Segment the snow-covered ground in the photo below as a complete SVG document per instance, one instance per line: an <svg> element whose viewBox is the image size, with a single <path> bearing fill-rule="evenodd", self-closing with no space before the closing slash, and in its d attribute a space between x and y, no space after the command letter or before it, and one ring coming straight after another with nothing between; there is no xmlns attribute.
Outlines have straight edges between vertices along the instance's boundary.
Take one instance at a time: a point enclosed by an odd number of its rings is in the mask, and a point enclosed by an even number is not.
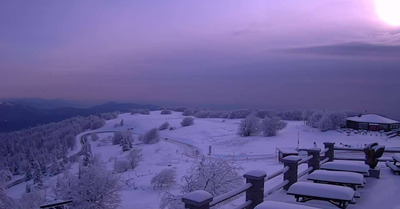
<svg viewBox="0 0 400 209"><path fill-rule="evenodd" d="M155 191L150 184L151 178L165 168L173 168L177 170L178 180L186 173L198 156L207 156L211 145L211 157L231 160L241 167L240 174L255 169L273 173L284 166L276 161L276 147L308 148L313 147L315 142L318 147L323 147L323 142L332 141L338 145L343 144L361 148L365 143L377 142L388 147L400 147L400 137L389 139L379 133L364 135L351 133L350 135L336 131L323 132L305 125L300 121L288 121L287 127L279 132L278 136L270 137L257 136L245 137L239 137L236 133L240 119L195 119L193 126L181 127L180 123L184 117L181 113L175 112L169 115L161 115L159 111L153 111L150 115L130 114L121 114L118 118L107 121L106 125L94 132L128 130L132 132L135 139L134 147L141 149L142 160L136 169L120 174L122 179L131 179L135 183L133 187L123 186L122 199L122 209L154 209L158 208L161 196L166 190ZM361 191L362 196L355 205L349 205L349 209L358 209L377 208L384 202L389 202L388 208L395 208L396 198L400 191L400 178L391 174L389 170L384 165L378 164L382 169L382 179L368 179L366 186ZM123 158L127 154L122 152L121 147L117 145L112 145L111 140L113 133L99 133L100 140L95 141L89 140L94 154L100 156L103 161L107 162L109 169L113 169L115 159ZM169 122L175 129L160 131L161 140L158 144L149 145L138 143L137 137L153 128L158 127L165 122ZM281 190L266 199L295 203L295 199ZM21 196L25 188L24 183L11 188L6 192L11 196L17 198ZM305 205L323 206L327 208L335 208L333 205L311 201ZM266 183L266 187L282 182L282 177L278 177ZM230 208L234 204L244 202L243 197L229 204L225 208ZM167 191L178 193L180 186L176 185ZM122 127L116 126L122 119L125 123ZM389 193L375 192L389 190ZM299 169L305 169L304 164Z"/></svg>

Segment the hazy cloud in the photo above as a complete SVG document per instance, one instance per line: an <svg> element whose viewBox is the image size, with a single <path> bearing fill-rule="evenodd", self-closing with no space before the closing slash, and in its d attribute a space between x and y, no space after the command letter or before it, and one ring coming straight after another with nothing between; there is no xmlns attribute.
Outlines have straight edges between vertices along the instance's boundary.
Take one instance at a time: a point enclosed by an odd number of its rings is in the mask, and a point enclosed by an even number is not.
<svg viewBox="0 0 400 209"><path fill-rule="evenodd" d="M348 58L376 58L395 59L400 62L400 45L382 45L363 43L354 42L352 43L341 44L329 45L318 46L302 47L282 50L282 52L299 54L316 55L330 56Z"/></svg>

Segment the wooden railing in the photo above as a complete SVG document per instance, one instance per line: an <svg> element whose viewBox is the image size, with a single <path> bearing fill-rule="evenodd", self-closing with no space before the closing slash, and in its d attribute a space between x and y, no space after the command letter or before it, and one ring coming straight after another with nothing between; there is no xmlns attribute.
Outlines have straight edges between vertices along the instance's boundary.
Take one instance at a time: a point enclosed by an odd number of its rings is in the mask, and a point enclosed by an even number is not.
<svg viewBox="0 0 400 209"><path fill-rule="evenodd" d="M303 159L297 156L288 156L283 159L284 167L274 173L267 175L265 171L256 170L248 172L243 176L246 180L246 184L229 192L216 197L214 197L207 192L199 190L185 195L182 199L185 205L185 208L192 209L207 209L243 193L245 193L246 197L245 202L234 209L254 209L259 204L263 202L266 197L283 188L283 189L288 190L290 186L297 182L298 179L320 168L323 164L334 160L335 159L343 159L335 156L335 150L360 151L364 152L364 149L349 149L334 147L335 143L329 142L324 142L324 149L318 148L304 149L302 150L307 151L307 157L303 158ZM265 191L264 190L264 183L281 175L283 175L283 181ZM298 170L299 165L303 164L308 163L308 168L300 172ZM388 152L392 153L396 152L400 153L400 148L396 151L390 148ZM361 160L366 160L365 158Z"/></svg>

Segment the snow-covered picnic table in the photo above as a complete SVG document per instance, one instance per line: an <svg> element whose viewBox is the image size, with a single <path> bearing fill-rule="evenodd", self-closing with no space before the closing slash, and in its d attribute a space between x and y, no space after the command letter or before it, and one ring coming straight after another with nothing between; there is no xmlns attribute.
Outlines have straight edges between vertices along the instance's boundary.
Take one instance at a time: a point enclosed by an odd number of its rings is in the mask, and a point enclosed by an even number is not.
<svg viewBox="0 0 400 209"><path fill-rule="evenodd" d="M318 183L322 182L323 183L335 184L348 186L356 190L358 186L363 186L365 182L364 180L364 176L362 174L358 173L343 171L337 171L321 170L317 170L308 175L307 179L315 182Z"/></svg>
<svg viewBox="0 0 400 209"><path fill-rule="evenodd" d="M396 154L392 156L392 157L394 161L393 163L388 161L387 160L386 165L394 172L392 173L396 173L400 174L400 165L396 164L399 163L400 163L400 154Z"/></svg>
<svg viewBox="0 0 400 209"><path fill-rule="evenodd" d="M322 200L327 201L343 209L345 209L349 203L353 203L355 202L354 198L355 192L354 190L348 187L334 185L305 182L297 182L290 187L287 194L294 195L297 201L305 202L311 200Z"/></svg>
<svg viewBox="0 0 400 209"><path fill-rule="evenodd" d="M316 209L318 208L306 206L295 204L281 202L271 201L266 201L256 206L255 209Z"/></svg>
<svg viewBox="0 0 400 209"><path fill-rule="evenodd" d="M369 176L369 166L364 164L351 162L341 161L335 161L331 162L328 162L322 165L320 168L324 170L341 171L353 172L362 174L365 176Z"/></svg>
<svg viewBox="0 0 400 209"><path fill-rule="evenodd" d="M392 156L392 157L395 162L395 164L399 162L400 164L400 154L396 154Z"/></svg>

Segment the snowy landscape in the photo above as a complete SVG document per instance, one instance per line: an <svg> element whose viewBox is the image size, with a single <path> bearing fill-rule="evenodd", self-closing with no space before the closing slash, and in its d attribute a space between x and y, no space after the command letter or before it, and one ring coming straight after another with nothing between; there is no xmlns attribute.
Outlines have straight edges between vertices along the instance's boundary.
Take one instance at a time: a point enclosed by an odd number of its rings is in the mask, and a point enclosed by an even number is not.
<svg viewBox="0 0 400 209"><path fill-rule="evenodd" d="M89 0L56 1L52 0L0 0L0 209L337 209L400 209L400 78L400 0L353 0L343 1L299 0L294 1L260 0L170 0L166 1L120 0L107 1Z"/></svg>
<svg viewBox="0 0 400 209"><path fill-rule="evenodd" d="M77 135L75 148L69 152L69 156L73 155L83 149L79 139L85 136L96 159L105 163L107 170L118 176L120 187L121 209L159 208L163 195L167 192L171 194L179 194L184 183L182 179L186 176L193 165L201 161L223 159L235 165L235 171L241 176L248 171L255 170L263 170L268 174L280 170L283 166L277 159L277 148L310 148L317 146L322 148L324 142L335 142L338 146L360 148L369 143L377 142L388 147L400 147L399 137L389 139L385 134L374 132L364 135L355 131L350 133L334 130L324 132L306 125L304 121L284 121L288 124L275 136L270 137L260 136L253 136L243 137L238 135L238 127L243 119L209 118L195 118L192 126L182 126L182 112L172 112L172 114L161 114L161 111L152 111L149 115L125 113L112 120L107 120L103 127L93 130L83 132ZM382 179L368 179L366 188L360 189L363 197L356 205L350 205L349 208L376 208L380 203L366 197L377 195L372 191L383 187L389 192L396 194L398 190L394 183L400 183L400 179L390 173L390 169L383 164L378 164L382 171ZM136 150L141 157L134 169L119 170L117 163L128 159L130 151L124 152L120 145L113 145L113 139L116 132L130 133L132 142L132 150ZM160 127L166 121L171 126L158 132L160 140L156 143L147 144L137 140L151 129ZM33 184L31 180L6 189L6 194L11 197L17 199L23 198L26 191L26 184ZM57 182L65 173L50 177L45 177L44 182L47 199L55 198L52 190ZM165 169L173 171L173 181L158 185L152 184L152 179ZM278 191L266 199L287 202L296 202L293 197L285 195L285 191ZM231 208L244 201L242 197L226 204L221 208ZM78 172L78 162L71 164L67 171L74 175ZM266 189L282 181L282 177L266 183ZM383 192L380 201L387 201L392 196ZM397 203L394 198L393 206ZM325 207L331 207L328 203Z"/></svg>

